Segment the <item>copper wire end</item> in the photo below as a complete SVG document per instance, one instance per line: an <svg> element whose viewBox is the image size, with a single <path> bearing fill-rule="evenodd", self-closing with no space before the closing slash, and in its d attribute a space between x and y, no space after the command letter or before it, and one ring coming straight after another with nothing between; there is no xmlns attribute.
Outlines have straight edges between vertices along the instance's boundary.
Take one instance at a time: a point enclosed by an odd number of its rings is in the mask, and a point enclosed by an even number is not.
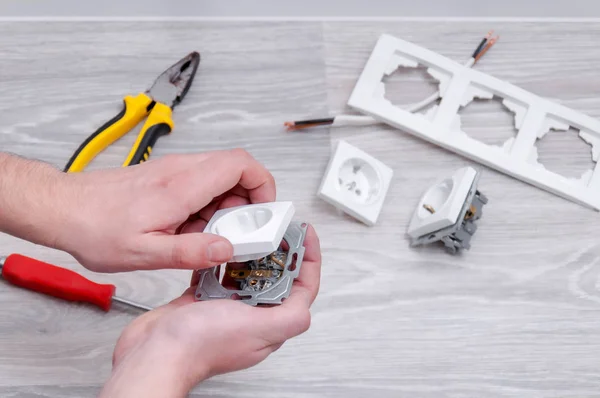
<svg viewBox="0 0 600 398"><path fill-rule="evenodd" d="M496 36L488 41L487 45L476 55L475 59L475 63L476 63L485 55L487 51L493 47L495 43L499 40L499 36Z"/></svg>
<svg viewBox="0 0 600 398"><path fill-rule="evenodd" d="M474 51L471 57L475 60L489 42L489 41L492 36L494 32L493 30L490 30L482 39Z"/></svg>

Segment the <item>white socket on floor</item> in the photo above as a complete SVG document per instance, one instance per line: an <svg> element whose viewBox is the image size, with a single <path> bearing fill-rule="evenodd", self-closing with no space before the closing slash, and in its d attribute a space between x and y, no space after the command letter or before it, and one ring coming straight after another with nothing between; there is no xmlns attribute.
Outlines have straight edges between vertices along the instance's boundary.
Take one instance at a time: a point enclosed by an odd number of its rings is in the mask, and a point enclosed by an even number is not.
<svg viewBox="0 0 600 398"><path fill-rule="evenodd" d="M471 167L466 167L458 170L453 175L438 182L427 190L422 197L409 225L408 234L410 237L415 239L440 230L455 224L459 217L478 171Z"/></svg>
<svg viewBox="0 0 600 398"><path fill-rule="evenodd" d="M331 158L318 192L319 197L360 221L370 226L375 224L383 205L393 174L392 169L368 154L344 141L339 141L336 150Z"/></svg>
<svg viewBox="0 0 600 398"><path fill-rule="evenodd" d="M258 259L266 256L277 250L294 215L295 209L292 202L270 202L272 203L254 204L224 209L216 211L203 232L219 235L226 238L232 243L234 250L233 262L243 262Z"/></svg>

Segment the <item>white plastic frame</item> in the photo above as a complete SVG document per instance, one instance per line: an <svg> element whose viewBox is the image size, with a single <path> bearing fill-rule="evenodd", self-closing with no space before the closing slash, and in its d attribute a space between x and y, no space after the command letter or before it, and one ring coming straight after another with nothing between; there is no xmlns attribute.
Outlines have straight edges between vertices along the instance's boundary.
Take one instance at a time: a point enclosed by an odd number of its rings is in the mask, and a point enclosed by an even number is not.
<svg viewBox="0 0 600 398"><path fill-rule="evenodd" d="M600 154L600 121L586 115L550 101L497 78L464 66L430 50L388 35L381 35L348 101L350 106L377 119L445 148L567 199L600 210L600 169L598 161ZM568 178L545 169L537 160L536 140L544 136L550 129L566 130L571 126L579 130L581 138L592 146L591 155L596 164L594 170L588 170L578 179ZM503 104L515 114L515 124L519 133L501 146L487 145L468 136L460 127L459 109L477 98L493 98L494 94L504 99ZM439 105L431 109L425 114L411 113L394 105L384 98L384 77L392 73L400 66L415 67L420 64L428 68L428 73L440 81L439 89L442 99Z"/></svg>

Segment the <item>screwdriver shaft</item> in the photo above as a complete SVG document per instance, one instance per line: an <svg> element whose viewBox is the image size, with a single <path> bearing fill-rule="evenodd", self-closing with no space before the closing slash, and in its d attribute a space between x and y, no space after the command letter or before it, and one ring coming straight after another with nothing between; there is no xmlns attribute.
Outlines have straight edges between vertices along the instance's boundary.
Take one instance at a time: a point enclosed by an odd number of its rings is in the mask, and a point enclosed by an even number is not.
<svg viewBox="0 0 600 398"><path fill-rule="evenodd" d="M113 302L117 302L140 310L147 311L151 311L153 308L133 301L116 296L112 296L112 300Z"/></svg>

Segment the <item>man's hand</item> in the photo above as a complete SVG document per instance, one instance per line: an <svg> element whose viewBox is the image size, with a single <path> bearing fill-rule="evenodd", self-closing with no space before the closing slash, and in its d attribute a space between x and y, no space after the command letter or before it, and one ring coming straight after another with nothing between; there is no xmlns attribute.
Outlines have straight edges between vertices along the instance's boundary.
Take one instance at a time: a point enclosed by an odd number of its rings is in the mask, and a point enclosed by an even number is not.
<svg viewBox="0 0 600 398"><path fill-rule="evenodd" d="M184 397L194 385L211 376L242 369L255 365L279 348L285 341L306 331L310 324L310 307L316 296L319 288L321 261L319 241L313 228L309 226L304 244L306 249L299 277L294 281L291 295L282 305L269 308L249 306L239 301L221 300L195 303L193 295L197 286L192 286L180 297L168 304L147 313L134 320L124 331L116 345L113 358L113 374L103 390L102 397Z"/></svg>
<svg viewBox="0 0 600 398"><path fill-rule="evenodd" d="M233 249L226 239L197 230L193 234L177 235L178 229L192 216L197 219L192 225L208 221L217 209L252 203L272 202L276 199L274 177L247 152L241 149L200 154L172 155L131 167L81 173L65 174L44 163L0 153L0 230L26 240L65 251L71 254L84 266L94 271L107 272L167 268L197 269L221 264L231 258Z"/></svg>
<svg viewBox="0 0 600 398"><path fill-rule="evenodd" d="M65 175L64 182L68 193L66 203L70 208L70 216L66 224L54 226L62 231L57 237L54 246L70 253L85 267L95 271L106 272L167 268L196 269L218 265L230 259L234 249L226 239L199 231L177 236L176 231L192 214L207 222L217 209L239 205L274 201L276 196L274 179L270 173L243 149L202 154L172 155L131 167Z"/></svg>

